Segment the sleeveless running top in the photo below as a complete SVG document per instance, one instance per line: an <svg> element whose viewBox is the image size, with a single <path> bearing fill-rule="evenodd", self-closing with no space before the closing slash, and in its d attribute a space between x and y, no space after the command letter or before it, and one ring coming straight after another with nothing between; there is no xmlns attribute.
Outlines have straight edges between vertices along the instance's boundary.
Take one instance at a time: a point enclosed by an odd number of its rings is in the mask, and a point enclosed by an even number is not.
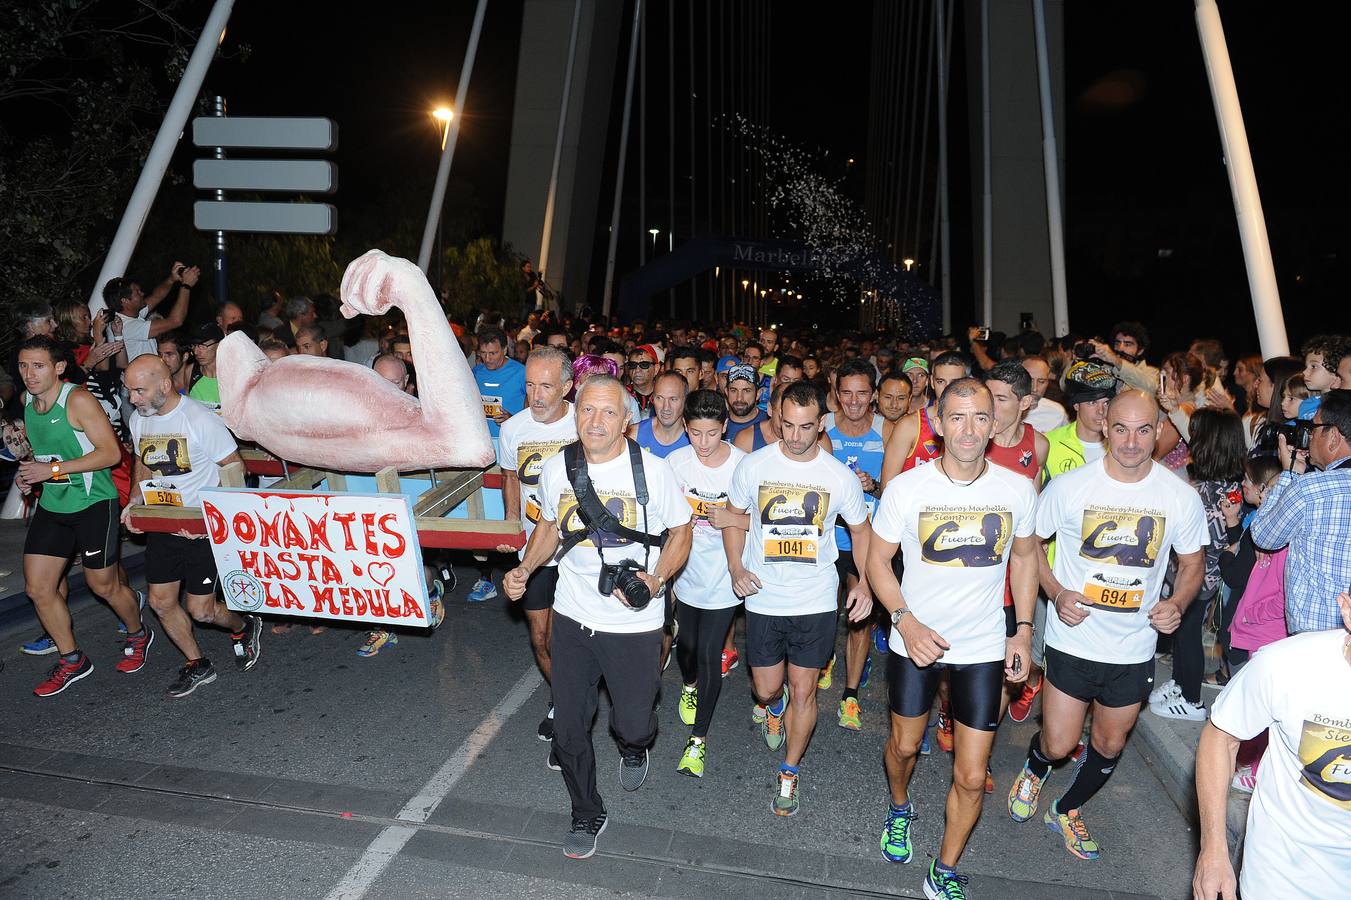
<svg viewBox="0 0 1351 900"><path fill-rule="evenodd" d="M1038 480L1040 471L1039 462L1036 458L1035 429L1024 423L1022 437L1018 444L1011 447L999 447L992 438L987 448L985 456L990 462L1027 477L1035 482Z"/></svg>
<svg viewBox="0 0 1351 900"><path fill-rule="evenodd" d="M665 458L672 452L681 447L690 445L687 434L682 430L678 439L670 444L662 444L652 431L656 420L652 418L642 420L639 424L635 439L640 447L647 450L657 457Z"/></svg>
<svg viewBox="0 0 1351 900"><path fill-rule="evenodd" d="M884 434L885 420L881 415L874 415L869 430L859 437L847 437L839 429L835 414L828 414L826 424L826 432L831 439L833 456L852 470L866 472L876 481L880 482L885 452ZM842 553L853 548L848 527L837 525L836 538L837 547ZM864 498L870 517L875 510L876 500L872 495L865 494Z"/></svg>
<svg viewBox="0 0 1351 900"><path fill-rule="evenodd" d="M763 423L758 423L753 427L752 434L752 452L759 450L769 445L769 441L764 437L763 430L760 426Z"/></svg>
<svg viewBox="0 0 1351 900"><path fill-rule="evenodd" d="M908 471L919 465L930 462L941 455L943 447L942 438L936 434L930 422L926 406L915 414L918 425L916 442L909 452L903 465L901 471Z"/></svg>
<svg viewBox="0 0 1351 900"><path fill-rule="evenodd" d="M734 443L736 437L742 430L759 424L768 418L764 411L757 411L756 416L748 422L740 423L734 421L729 418L727 423L726 440L730 443ZM754 449L758 449L760 445L756 445Z"/></svg>
<svg viewBox="0 0 1351 900"><path fill-rule="evenodd" d="M95 449L83 431L75 428L70 424L66 409L69 395L77 387L70 383L63 383L57 399L46 413L36 411L32 395L25 394L25 424L35 460L49 463L76 460ZM118 498L109 468L97 471L62 475L44 482L39 502L42 508L54 513L77 513L100 501Z"/></svg>

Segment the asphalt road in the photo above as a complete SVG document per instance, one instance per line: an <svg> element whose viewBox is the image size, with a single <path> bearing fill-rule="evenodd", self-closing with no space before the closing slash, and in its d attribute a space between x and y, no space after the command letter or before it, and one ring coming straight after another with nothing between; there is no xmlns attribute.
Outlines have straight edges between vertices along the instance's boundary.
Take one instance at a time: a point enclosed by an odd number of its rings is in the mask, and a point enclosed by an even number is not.
<svg viewBox="0 0 1351 900"><path fill-rule="evenodd" d="M0 634L0 723L0 898L645 897L738 897L922 896L923 871L938 842L951 764L940 752L919 761L913 787L917 864L899 867L880 858L878 838L887 800L881 760L886 708L882 677L863 690L864 732L846 732L834 722L842 681L819 693L822 717L802 771L800 814L788 820L769 813L779 757L765 748L749 718L751 700L745 667L728 677L710 735L707 776L697 781L674 772L687 732L675 715L679 681L674 662L666 675L651 777L639 792L627 795L616 784L618 758L601 710L596 734L601 786L612 819L594 859L573 862L560 854L569 805L561 777L544 766L548 747L534 736L548 696L535 671L524 624L501 598L478 605L463 601L471 571L460 570L461 586L447 601L447 620L435 635L409 634L373 659L356 657L363 633L337 627L317 636L300 627L283 636L264 635L261 662L248 674L234 671L224 633L198 635L220 669L218 681L179 701L163 697L182 659L161 634L143 671L127 676L113 670L120 649L113 614L99 604L76 614L77 631L97 671L56 698L38 701L30 691L53 660L20 656L16 649L36 628ZM1037 818L1019 826L1006 817L1003 800L1035 725L1004 723L993 760L996 784L961 865L972 897L1029 898L1187 897L1196 837L1141 754L1130 746L1110 784L1084 811L1104 854L1094 862L1075 860ZM1058 775L1047 790L1056 797L1068 778Z"/></svg>

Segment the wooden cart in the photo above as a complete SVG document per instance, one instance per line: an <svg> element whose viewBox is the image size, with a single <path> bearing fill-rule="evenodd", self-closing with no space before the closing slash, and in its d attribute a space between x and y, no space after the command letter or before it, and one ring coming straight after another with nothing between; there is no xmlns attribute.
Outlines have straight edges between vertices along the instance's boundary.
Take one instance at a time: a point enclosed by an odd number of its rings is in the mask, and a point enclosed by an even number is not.
<svg viewBox="0 0 1351 900"><path fill-rule="evenodd" d="M525 537L519 518L499 519L485 517L485 491L501 491L503 477L499 466L482 469L444 469L400 474L390 466L373 475L375 493L410 493L410 486L419 489L424 481L427 487L414 491L413 509L421 547L483 551L506 545L519 549L524 546ZM221 470L221 486L243 487L246 474L282 478L262 490L275 491L349 491L349 481L371 482L371 476L359 476L293 466L260 450L242 449L243 466L234 462ZM206 534L201 508L133 505L130 515L133 526L146 532ZM367 492L356 486L356 492Z"/></svg>

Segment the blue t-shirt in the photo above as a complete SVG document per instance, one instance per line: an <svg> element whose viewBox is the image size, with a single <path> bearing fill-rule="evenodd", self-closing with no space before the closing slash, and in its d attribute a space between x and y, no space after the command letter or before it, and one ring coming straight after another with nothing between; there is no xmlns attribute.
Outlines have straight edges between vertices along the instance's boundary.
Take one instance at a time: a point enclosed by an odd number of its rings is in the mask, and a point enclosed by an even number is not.
<svg viewBox="0 0 1351 900"><path fill-rule="evenodd" d="M872 427L861 437L846 437L839 431L834 414L827 414L826 431L831 440L833 456L853 471L862 471L867 473L876 481L880 482L885 452L883 436L884 418L874 414ZM852 549L852 542L848 528L837 525L836 544L841 553ZM864 498L870 516L874 513L877 499L870 494L865 494Z"/></svg>
<svg viewBox="0 0 1351 900"><path fill-rule="evenodd" d="M653 430L653 426L656 420L652 418L642 420L639 424L635 439L639 446L658 457L664 458L677 449L689 445L688 435L682 430L677 440L669 445L660 443L655 437Z"/></svg>
<svg viewBox="0 0 1351 900"><path fill-rule="evenodd" d="M499 426L492 416L499 408L511 415L520 412L525 406L525 366L508 358L502 367L492 371L481 363L474 367L473 374L478 385L490 434L495 440L499 434Z"/></svg>

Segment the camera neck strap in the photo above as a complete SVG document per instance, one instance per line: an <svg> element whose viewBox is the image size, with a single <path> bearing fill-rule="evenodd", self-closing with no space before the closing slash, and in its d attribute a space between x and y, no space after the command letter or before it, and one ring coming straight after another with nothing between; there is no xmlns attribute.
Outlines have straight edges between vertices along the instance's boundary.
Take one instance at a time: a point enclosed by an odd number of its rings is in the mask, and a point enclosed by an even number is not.
<svg viewBox="0 0 1351 900"><path fill-rule="evenodd" d="M651 547L663 547L667 534L664 530L660 536L628 528L602 503L594 490L580 442L575 442L564 447L563 452L566 474L577 500L577 512L585 528L567 537L563 543L561 552L565 554L594 533L605 532L642 545L649 553ZM640 448L633 440L626 439L637 504L642 508L646 528L648 494ZM600 540L596 544L600 550Z"/></svg>

